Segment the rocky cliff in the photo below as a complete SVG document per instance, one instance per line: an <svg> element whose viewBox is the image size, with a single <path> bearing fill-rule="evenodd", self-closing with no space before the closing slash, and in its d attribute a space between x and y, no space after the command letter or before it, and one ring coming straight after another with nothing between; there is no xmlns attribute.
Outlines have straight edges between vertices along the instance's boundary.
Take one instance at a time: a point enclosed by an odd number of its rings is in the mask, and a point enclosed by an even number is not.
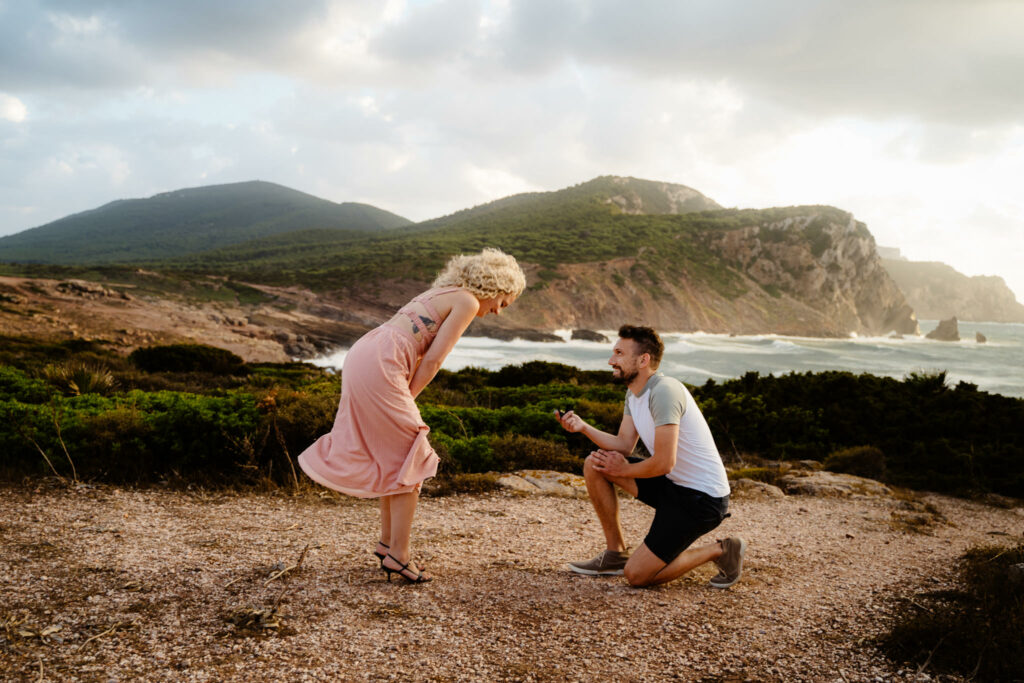
<svg viewBox="0 0 1024 683"><path fill-rule="evenodd" d="M648 324L664 331L697 331L744 334L767 333L807 336L881 335L892 332L920 334L915 314L881 264L869 231L848 214L828 207L805 207L782 219L701 233L699 239L714 263L691 263L677 268L659 257L659 245L640 246L636 257L558 266L546 282L535 283L509 313L506 324L547 329L570 328L613 329L625 322ZM489 321L477 327L496 326Z"/></svg>
<svg viewBox="0 0 1024 683"><path fill-rule="evenodd" d="M908 302L922 319L946 319L954 317L964 321L989 322L1024 322L1024 305L1018 302L1012 292L1000 276L968 276L941 262L919 262L883 259L882 264L900 288Z"/></svg>

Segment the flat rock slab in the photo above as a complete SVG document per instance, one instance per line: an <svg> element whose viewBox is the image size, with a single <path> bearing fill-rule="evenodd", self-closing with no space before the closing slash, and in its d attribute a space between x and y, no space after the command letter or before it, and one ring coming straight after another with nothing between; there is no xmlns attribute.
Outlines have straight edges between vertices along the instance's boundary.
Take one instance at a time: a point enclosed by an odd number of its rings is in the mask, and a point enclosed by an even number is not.
<svg viewBox="0 0 1024 683"><path fill-rule="evenodd" d="M544 470L520 470L500 476L496 482L502 487L532 495L546 495L577 498L587 498L585 482L582 476L569 473Z"/></svg>
<svg viewBox="0 0 1024 683"><path fill-rule="evenodd" d="M874 480L853 475L826 471L799 472L786 475L779 479L779 484L786 494L828 497L847 497L859 495L866 496L890 496L892 492L888 487Z"/></svg>
<svg viewBox="0 0 1024 683"><path fill-rule="evenodd" d="M785 494L781 488L767 483L747 478L741 478L730 481L730 486L733 496L743 497L784 498Z"/></svg>

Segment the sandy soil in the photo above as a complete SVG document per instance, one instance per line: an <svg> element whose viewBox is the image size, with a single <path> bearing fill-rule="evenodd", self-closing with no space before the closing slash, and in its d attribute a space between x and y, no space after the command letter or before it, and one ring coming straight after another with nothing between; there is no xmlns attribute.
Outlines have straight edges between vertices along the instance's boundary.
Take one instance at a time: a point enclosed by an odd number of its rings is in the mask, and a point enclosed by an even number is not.
<svg viewBox="0 0 1024 683"><path fill-rule="evenodd" d="M703 566L677 582L653 589L632 589L620 578L593 579L568 573L565 561L589 558L600 549L600 531L586 500L501 494L423 500L416 525L417 555L438 576L433 583L417 586L386 582L371 553L377 522L373 502L323 495L218 495L80 487L0 489L0 676L8 680L165 681L282 680L591 680L816 681L928 680L928 672L886 661L871 642L916 592L944 587L952 579L956 558L971 545L1018 543L1024 528L1022 513L938 496L927 497L949 520L913 534L894 527L891 514L900 504L891 498L833 498L735 499L732 515L714 536L739 535L751 542L743 580L727 591L707 586L714 567ZM647 507L623 500L623 520L628 536L639 543L651 516ZM239 627L248 618L255 628Z"/></svg>
<svg viewBox="0 0 1024 683"><path fill-rule="evenodd" d="M82 339L95 340L125 354L141 346L186 342L208 344L229 350L251 362L285 362L297 357L308 358L353 341L373 325L372 313L354 306L345 309L319 300L310 292L296 288L258 287L274 299L272 304L249 305L226 302L198 301L171 294L160 296L136 292L132 286L89 282L0 276L0 327L4 334L50 340Z"/></svg>

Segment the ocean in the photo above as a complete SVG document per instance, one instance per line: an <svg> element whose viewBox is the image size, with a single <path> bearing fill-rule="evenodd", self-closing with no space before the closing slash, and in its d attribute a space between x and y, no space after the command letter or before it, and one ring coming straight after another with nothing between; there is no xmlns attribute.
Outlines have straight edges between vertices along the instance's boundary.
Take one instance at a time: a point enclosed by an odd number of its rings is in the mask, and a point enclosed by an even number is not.
<svg viewBox="0 0 1024 683"><path fill-rule="evenodd" d="M734 336L698 333L663 333L666 349L660 370L691 385L703 384L709 378L719 381L738 377L749 371L776 375L794 372L838 370L902 378L910 373L946 371L948 385L954 386L961 381L976 384L981 391L1024 398L1024 324L959 322L960 342L939 342L920 337L854 337L839 339L769 335ZM606 369L611 346L617 336L614 331L602 331L611 341L605 343L570 340L570 331L559 331L565 342L502 341L479 337L463 337L442 367L453 371L472 366L493 370L534 360L556 362L589 370ZM319 366L340 368L346 354L344 350L313 361ZM935 328L937 321L921 321L921 329L926 332ZM987 339L986 343L976 343L975 332L981 332Z"/></svg>

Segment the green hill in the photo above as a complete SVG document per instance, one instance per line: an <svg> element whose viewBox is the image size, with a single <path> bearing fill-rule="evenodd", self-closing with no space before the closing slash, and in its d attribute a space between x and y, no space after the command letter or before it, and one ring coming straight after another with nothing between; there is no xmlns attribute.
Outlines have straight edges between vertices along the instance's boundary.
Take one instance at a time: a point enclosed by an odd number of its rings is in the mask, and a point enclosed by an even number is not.
<svg viewBox="0 0 1024 683"><path fill-rule="evenodd" d="M382 277L429 278L452 253L476 251L486 246L496 246L526 261L549 269L565 263L589 263L636 255L640 245L657 245L666 259L681 258L714 266L714 258L700 245L699 234L707 229L726 229L793 212L788 209L769 209L764 212L724 210L712 200L685 186L607 176L558 191L515 195L446 216L382 233L355 236L326 231L311 231L256 240L176 260L178 266L205 272L211 269L270 284L303 284L322 291Z"/></svg>
<svg viewBox="0 0 1024 683"><path fill-rule="evenodd" d="M917 333L918 325L903 296L880 265L870 231L848 213L832 207L810 206L749 210L725 209L687 186L608 176L558 191L517 195L421 223L376 230L338 230L307 220L288 222L289 229L257 230L268 222L257 206L242 206L253 213L243 233L250 239L218 244L210 239L189 251L166 249L163 259L148 241L131 253L135 263L185 282L199 282L213 274L244 285L303 286L346 309L350 304L390 311L396 282L406 280L410 290L428 283L450 255L495 246L519 258L527 272L528 290L503 324L543 331L571 327L607 329L637 316L662 329L718 332L822 335ZM97 265L82 260L76 265L17 264L3 267L24 275L91 279ZM116 241L106 234L92 245L98 262L128 261L129 256L101 247Z"/></svg>
<svg viewBox="0 0 1024 683"><path fill-rule="evenodd" d="M354 203L335 203L268 182L253 181L240 183L185 189L159 194L146 199L121 200L0 239L0 261L67 264L143 262L178 257L267 237L309 230L348 236L363 235L410 225L409 220L369 205Z"/></svg>

